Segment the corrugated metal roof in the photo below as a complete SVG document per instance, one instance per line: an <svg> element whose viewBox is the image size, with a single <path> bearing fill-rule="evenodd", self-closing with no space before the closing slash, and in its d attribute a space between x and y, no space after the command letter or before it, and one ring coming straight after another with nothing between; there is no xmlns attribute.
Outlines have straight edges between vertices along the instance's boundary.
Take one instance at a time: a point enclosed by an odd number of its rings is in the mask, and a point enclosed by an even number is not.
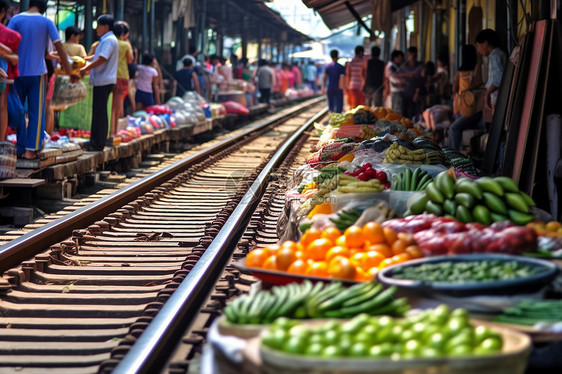
<svg viewBox="0 0 562 374"><path fill-rule="evenodd" d="M329 29L340 27L356 20L346 5L347 1L352 6L361 17L367 16L373 13L373 0L303 0L303 2L307 7L312 8L319 13ZM402 8L419 0L388 0L391 4L391 9L394 11Z"/></svg>

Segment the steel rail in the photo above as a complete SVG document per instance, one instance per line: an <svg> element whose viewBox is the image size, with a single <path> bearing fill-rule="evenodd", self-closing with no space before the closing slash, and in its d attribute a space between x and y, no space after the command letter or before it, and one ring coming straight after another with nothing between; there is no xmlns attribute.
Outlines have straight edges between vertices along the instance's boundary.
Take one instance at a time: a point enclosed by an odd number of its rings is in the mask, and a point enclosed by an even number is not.
<svg viewBox="0 0 562 374"><path fill-rule="evenodd" d="M192 323L194 318L212 289L209 285L214 285L219 277L242 233L266 188L271 174L281 163L296 142L312 124L328 112L325 107L285 141L260 173L216 237L196 264L121 361L113 372L118 374L143 373L152 373L159 372L166 362L174 347L181 338L184 332Z"/></svg>
<svg viewBox="0 0 562 374"><path fill-rule="evenodd" d="M157 172L115 192L97 201L28 233L0 247L0 274L20 264L54 244L64 240L70 236L75 229L84 228L105 217L133 200L157 187L174 176L186 170L192 165L202 161L251 134L261 130L311 106L323 100L323 98L315 98L306 101L288 110L284 110L274 115L258 121L239 134L224 140L194 155L189 156Z"/></svg>

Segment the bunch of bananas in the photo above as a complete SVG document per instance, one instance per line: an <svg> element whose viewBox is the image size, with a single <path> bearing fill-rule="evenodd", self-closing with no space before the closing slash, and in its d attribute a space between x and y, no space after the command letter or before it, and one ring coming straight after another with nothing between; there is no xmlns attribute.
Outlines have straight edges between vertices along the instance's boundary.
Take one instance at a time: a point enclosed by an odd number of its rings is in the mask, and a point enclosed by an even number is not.
<svg viewBox="0 0 562 374"><path fill-rule="evenodd" d="M421 149L415 150L411 150L395 142L386 150L385 157L385 163L397 163L420 164L427 164L428 160L425 152Z"/></svg>

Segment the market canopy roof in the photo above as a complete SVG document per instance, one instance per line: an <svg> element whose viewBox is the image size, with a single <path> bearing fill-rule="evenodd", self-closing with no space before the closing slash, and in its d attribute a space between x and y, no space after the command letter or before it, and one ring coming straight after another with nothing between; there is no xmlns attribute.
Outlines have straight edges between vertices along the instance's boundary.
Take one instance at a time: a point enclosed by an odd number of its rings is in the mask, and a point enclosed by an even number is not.
<svg viewBox="0 0 562 374"><path fill-rule="evenodd" d="M225 35L232 37L241 37L244 31L250 41L256 41L260 38L270 38L280 41L301 42L311 40L311 38L294 29L286 23L280 15L265 4L265 0L207 0L206 8L208 27L218 30L222 30Z"/></svg>
<svg viewBox="0 0 562 374"><path fill-rule="evenodd" d="M361 18L373 14L375 7L381 7L383 2L388 2L392 11L398 10L418 0L302 0L307 7L312 8L321 16L328 28L333 29L357 20L349 8L350 5Z"/></svg>

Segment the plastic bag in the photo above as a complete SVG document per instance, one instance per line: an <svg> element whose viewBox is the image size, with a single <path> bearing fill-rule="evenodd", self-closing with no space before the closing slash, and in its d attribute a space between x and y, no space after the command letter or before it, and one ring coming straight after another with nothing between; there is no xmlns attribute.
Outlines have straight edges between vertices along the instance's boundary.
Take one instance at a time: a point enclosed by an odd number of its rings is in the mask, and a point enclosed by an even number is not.
<svg viewBox="0 0 562 374"><path fill-rule="evenodd" d="M227 101L222 103L226 109L227 113L248 114L249 114L249 110L246 107L239 103L232 101Z"/></svg>
<svg viewBox="0 0 562 374"><path fill-rule="evenodd" d="M83 100L87 95L87 89L85 84L82 80L71 84L69 76L57 76L55 82L53 97L51 107L53 110L60 111L64 110L73 105Z"/></svg>

